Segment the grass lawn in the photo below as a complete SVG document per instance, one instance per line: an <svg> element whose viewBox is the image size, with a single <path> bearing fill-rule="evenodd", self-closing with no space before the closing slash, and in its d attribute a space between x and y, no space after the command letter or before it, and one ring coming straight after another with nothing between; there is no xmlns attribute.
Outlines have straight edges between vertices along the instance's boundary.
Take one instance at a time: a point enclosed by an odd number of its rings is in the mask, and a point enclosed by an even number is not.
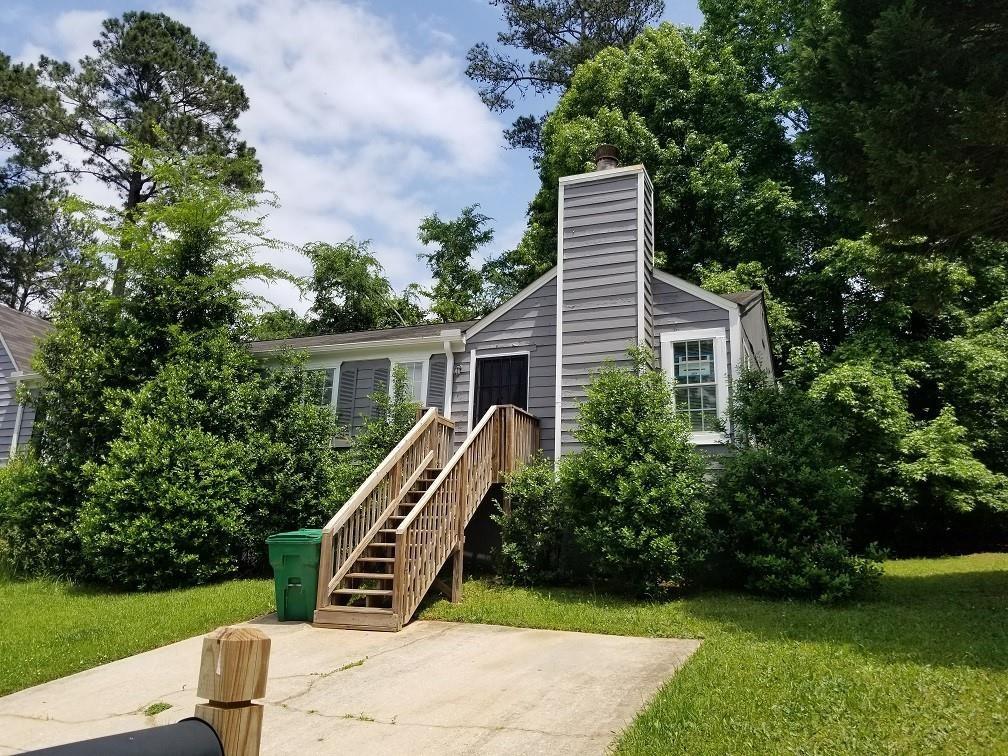
<svg viewBox="0 0 1008 756"><path fill-rule="evenodd" d="M666 603L631 602L574 590L504 588L479 581L467 581L460 606L441 601L427 607L422 618L643 636L705 638L701 648L614 743L617 754L826 753L863 754L973 753L980 754L1008 753L1008 554L982 554L955 558L888 562L879 591L869 599L832 609L799 602L772 602L731 594L708 594Z"/></svg>
<svg viewBox="0 0 1008 756"><path fill-rule="evenodd" d="M118 593L43 580L20 581L0 578L0 695L5 694L208 631L222 625L245 620L274 610L273 584L271 580L243 580L196 588L155 593Z"/></svg>

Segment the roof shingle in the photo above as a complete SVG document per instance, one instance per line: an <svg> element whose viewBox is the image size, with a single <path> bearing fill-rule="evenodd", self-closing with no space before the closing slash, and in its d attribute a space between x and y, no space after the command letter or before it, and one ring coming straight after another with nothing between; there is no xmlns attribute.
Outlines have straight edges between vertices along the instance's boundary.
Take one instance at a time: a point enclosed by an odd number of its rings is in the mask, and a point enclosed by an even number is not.
<svg viewBox="0 0 1008 756"><path fill-rule="evenodd" d="M38 317L15 310L6 305L0 304L0 334L7 346L15 363L17 371L29 371L32 356L37 348L38 341L50 331L52 326L49 322Z"/></svg>

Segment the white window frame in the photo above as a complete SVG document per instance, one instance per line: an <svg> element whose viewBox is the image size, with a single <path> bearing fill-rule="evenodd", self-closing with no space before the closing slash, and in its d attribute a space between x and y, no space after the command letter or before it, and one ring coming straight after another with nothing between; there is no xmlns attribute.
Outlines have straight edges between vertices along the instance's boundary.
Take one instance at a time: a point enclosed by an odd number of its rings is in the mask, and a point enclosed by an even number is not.
<svg viewBox="0 0 1008 756"><path fill-rule="evenodd" d="M476 377L477 359L490 359L500 357L525 356L527 360L526 381L526 405L530 404L529 399L531 364L531 350L519 350L495 351L493 347L486 347L478 355L476 347L469 350L469 375L467 421L467 433L471 432L474 426L475 379ZM475 418L476 423L481 418Z"/></svg>
<svg viewBox="0 0 1008 756"><path fill-rule="evenodd" d="M670 384L674 386L673 353L672 344L676 342L705 339L711 339L713 343L715 362L717 397L717 415L727 430L729 428L728 407L730 368L727 353L727 333L725 328L696 329L663 331L660 335L660 346L662 370ZM689 433L691 442L698 445L723 443L726 439L726 434L721 432L701 431Z"/></svg>
<svg viewBox="0 0 1008 756"><path fill-rule="evenodd" d="M394 386L394 372L396 367L414 364L419 364L421 368L420 391L420 397L415 400L424 408L427 403L430 356L413 358L398 357L391 360L391 371L389 383L389 392L391 397Z"/></svg>
<svg viewBox="0 0 1008 756"><path fill-rule="evenodd" d="M307 367L303 368L303 372L307 373L324 372L332 371L332 383L330 397L329 407L334 413L336 408L339 379L339 364L331 365L315 367ZM320 403L314 403L318 406L322 407L327 406Z"/></svg>

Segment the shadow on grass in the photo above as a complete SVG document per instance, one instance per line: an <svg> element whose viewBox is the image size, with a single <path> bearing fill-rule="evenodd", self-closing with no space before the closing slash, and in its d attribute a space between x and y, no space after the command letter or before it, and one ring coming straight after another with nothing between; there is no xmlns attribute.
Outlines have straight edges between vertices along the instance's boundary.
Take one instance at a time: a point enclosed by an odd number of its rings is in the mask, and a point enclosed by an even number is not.
<svg viewBox="0 0 1008 756"><path fill-rule="evenodd" d="M876 592L861 600L830 607L802 601L779 601L725 592L706 592L664 603L638 601L577 588L546 587L511 590L501 587L473 587L474 601L457 606L440 603L429 595L418 612L432 618L631 635L725 638L773 643L794 642L830 647L832 653L868 655L883 663L908 663L946 667L966 667L998 671L1008 670L1008 570L938 571L922 575L889 574L883 577Z"/></svg>
<svg viewBox="0 0 1008 756"><path fill-rule="evenodd" d="M772 601L725 595L700 596L685 603L684 609L691 615L728 632L742 632L759 641L785 640L832 646L871 655L886 663L911 663L947 667L967 667L1001 671L1008 669L1008 570L932 574L916 576L884 575L875 595L858 602L836 606L821 606L804 602Z"/></svg>

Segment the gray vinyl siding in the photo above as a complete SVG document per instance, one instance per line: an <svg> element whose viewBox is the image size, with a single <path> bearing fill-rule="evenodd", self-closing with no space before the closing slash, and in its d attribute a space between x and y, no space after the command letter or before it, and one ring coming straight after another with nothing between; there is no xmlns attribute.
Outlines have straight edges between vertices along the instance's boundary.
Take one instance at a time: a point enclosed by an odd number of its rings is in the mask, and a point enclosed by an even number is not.
<svg viewBox="0 0 1008 756"><path fill-rule="evenodd" d="M370 396L378 391L387 391L391 364L389 358L376 360L346 361L341 364L337 394L337 415L340 426L349 430L351 436L355 435L363 425L366 418L373 417L375 413L375 407Z"/></svg>
<svg viewBox="0 0 1008 756"><path fill-rule="evenodd" d="M455 422L455 439L457 444L461 443L468 433L470 365L470 350L476 349L476 359L512 352L529 352L529 366L528 411L539 419L542 449L552 457L554 432L556 356L556 280L552 279L479 332L467 339L467 351L454 354L454 361L459 373L453 381L452 402L452 418Z"/></svg>
<svg viewBox="0 0 1008 756"><path fill-rule="evenodd" d="M443 413L444 407L444 401L447 361L445 353L432 354L429 361L426 402L425 406L429 408L434 407Z"/></svg>
<svg viewBox="0 0 1008 756"><path fill-rule="evenodd" d="M659 279L655 278L653 282L655 305L654 321L655 327L654 343L657 351L661 333L671 330L714 328L724 328L726 335L726 347L728 355L731 356L731 337L728 311L716 305L710 303Z"/></svg>
<svg viewBox="0 0 1008 756"><path fill-rule="evenodd" d="M0 465L8 460L13 436L17 410L17 404L15 396L15 382L8 377L15 369L14 364L2 342L0 342Z"/></svg>
<svg viewBox="0 0 1008 756"><path fill-rule="evenodd" d="M741 317L741 327L746 344L756 363L754 367L758 367L769 375L773 375L773 364L769 342L769 337L767 333L762 300Z"/></svg>
<svg viewBox="0 0 1008 756"><path fill-rule="evenodd" d="M638 231L639 213L648 211L647 207L642 208L637 173L626 174L562 185L563 207L562 251L562 300L561 415L559 419L564 454L577 449L573 436L578 410L592 376L607 359L625 363L627 349L638 341L638 299L641 280ZM646 231L653 223L646 219L644 224ZM644 286L645 308L649 298Z"/></svg>

